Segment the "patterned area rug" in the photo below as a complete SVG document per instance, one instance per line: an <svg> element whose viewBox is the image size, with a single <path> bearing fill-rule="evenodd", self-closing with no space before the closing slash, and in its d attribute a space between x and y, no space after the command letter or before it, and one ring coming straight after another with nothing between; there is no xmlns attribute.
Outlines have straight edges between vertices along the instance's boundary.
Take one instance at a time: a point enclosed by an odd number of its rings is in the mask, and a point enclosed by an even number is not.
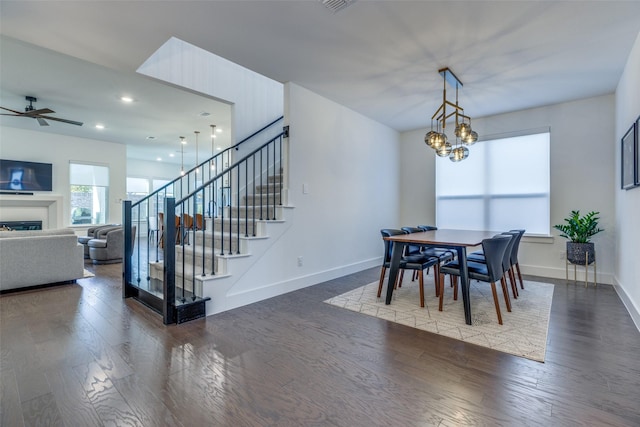
<svg viewBox="0 0 640 427"><path fill-rule="evenodd" d="M472 314L472 325L466 325L464 315L461 292L457 301L453 301L453 290L446 278L444 305L442 312L438 311L438 299L435 295L432 275L425 275L425 308L419 307L419 292L417 280L412 283L409 271L405 276L402 287L396 289L391 305L385 305L384 300L387 282L386 277L383 287L383 293L380 299L376 297L378 282L374 282L324 301L329 304L412 327L544 363L548 326L554 286L550 284L528 281L524 281L524 290L520 289L519 299L511 298L512 312L507 312L500 285L497 284L503 322L503 326L498 324L490 285L482 282L472 281L470 290Z"/></svg>

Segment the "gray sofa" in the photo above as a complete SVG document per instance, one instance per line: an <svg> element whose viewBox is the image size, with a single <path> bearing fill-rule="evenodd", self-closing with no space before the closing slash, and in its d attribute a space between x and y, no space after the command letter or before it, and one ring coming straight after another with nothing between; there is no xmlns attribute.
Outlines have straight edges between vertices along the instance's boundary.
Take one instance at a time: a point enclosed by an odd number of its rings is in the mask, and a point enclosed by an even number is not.
<svg viewBox="0 0 640 427"><path fill-rule="evenodd" d="M54 229L50 230L26 231L0 231L0 291L4 292L26 287L73 281L83 277L84 271L83 248L78 244L76 234L70 229Z"/></svg>

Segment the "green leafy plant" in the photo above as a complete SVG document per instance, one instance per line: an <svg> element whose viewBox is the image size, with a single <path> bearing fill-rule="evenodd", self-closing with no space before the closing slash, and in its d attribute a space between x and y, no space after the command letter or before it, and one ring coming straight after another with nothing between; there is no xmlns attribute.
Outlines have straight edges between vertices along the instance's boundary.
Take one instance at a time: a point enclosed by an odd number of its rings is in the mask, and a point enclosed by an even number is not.
<svg viewBox="0 0 640 427"><path fill-rule="evenodd" d="M568 218L564 218L565 224L554 225L554 228L561 232L560 236L568 239L576 243L588 243L592 236L604 230L598 227L599 213L593 211L581 216L579 210L573 210Z"/></svg>

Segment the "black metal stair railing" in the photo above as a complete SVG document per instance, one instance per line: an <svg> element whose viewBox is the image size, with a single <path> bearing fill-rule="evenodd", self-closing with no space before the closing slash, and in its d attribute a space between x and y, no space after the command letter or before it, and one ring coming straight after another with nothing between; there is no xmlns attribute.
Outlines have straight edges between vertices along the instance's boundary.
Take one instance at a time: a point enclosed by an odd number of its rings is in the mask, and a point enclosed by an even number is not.
<svg viewBox="0 0 640 427"><path fill-rule="evenodd" d="M172 226L166 218L170 218L174 215L180 218L194 218L201 213L202 204L198 200L204 200L213 189L229 186L232 190L224 205L199 226L184 220L178 228L177 244L173 253L164 252L164 271L175 271L175 288L169 292L175 295L176 305L173 310L179 310L181 305L196 302L202 299L203 290L197 286L209 277L219 274L218 265L220 258L241 254L243 238L255 237L259 220L276 220L277 206L282 206L282 191L283 187L281 171L283 132L253 151L204 183L188 195L174 203L173 199L169 198L165 208L166 215L164 228Z"/></svg>
<svg viewBox="0 0 640 427"><path fill-rule="evenodd" d="M165 205L168 199L179 200L201 188L203 182L215 181L218 186L208 185L205 193L201 190L197 192L193 212L198 212L201 217L215 218L222 214L222 207L227 204L232 192L233 180L220 180L215 177L230 175L223 173L240 153L252 149L260 139L264 140L281 131L275 127L284 117L280 117L236 144L216 154L137 202L124 201L122 219L125 226L125 251L123 265L123 297L134 297L159 312L163 314L166 297L164 278L166 267L163 261L166 257L166 249L180 243L180 234L189 226L182 222L183 217L175 218L173 214L167 215ZM134 236L131 229L137 230Z"/></svg>
<svg viewBox="0 0 640 427"><path fill-rule="evenodd" d="M249 171L244 171L247 178L243 181L235 171L239 170L242 160L229 166L235 156L242 153L239 149L242 144L249 146L258 138L275 133L271 130L282 118L282 116L235 145L217 154L135 203L126 200L123 206L123 222L125 226L125 255L123 265L123 297L134 297L161 313L166 312L167 294L166 267L167 249L177 250L182 259L188 254L195 260L197 256L187 239L191 236L205 241L210 238L203 233L194 233L204 227L206 216L214 227L217 220L220 224L218 243L212 238L210 244L219 244L221 254L237 249L239 244L232 246L231 237L221 232L232 228L231 214L239 204L239 199L231 200L232 195L239 198L238 184L250 182ZM264 148L279 138L281 144L282 132L276 137L247 155L264 156ZM177 273L181 278L196 276L194 268L188 273L183 266ZM176 210L167 208L166 204L169 199L178 201ZM185 286L181 290L178 301L187 299ZM215 273L215 259L211 258L211 273ZM254 160L258 171L265 166ZM193 225L185 222L189 217L195 221ZM271 146L270 156L275 155L276 150ZM204 267L201 272L203 277L207 271ZM131 235L131 229L136 230L136 235Z"/></svg>

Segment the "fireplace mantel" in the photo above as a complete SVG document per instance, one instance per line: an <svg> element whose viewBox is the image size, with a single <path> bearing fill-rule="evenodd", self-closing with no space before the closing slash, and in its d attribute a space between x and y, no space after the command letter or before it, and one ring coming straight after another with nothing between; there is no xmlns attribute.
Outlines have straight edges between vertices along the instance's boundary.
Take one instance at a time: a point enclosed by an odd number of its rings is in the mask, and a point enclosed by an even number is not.
<svg viewBox="0 0 640 427"><path fill-rule="evenodd" d="M36 194L32 195L0 195L0 220L9 221L40 220L43 222L43 229L61 228L63 215L63 196L58 194Z"/></svg>

